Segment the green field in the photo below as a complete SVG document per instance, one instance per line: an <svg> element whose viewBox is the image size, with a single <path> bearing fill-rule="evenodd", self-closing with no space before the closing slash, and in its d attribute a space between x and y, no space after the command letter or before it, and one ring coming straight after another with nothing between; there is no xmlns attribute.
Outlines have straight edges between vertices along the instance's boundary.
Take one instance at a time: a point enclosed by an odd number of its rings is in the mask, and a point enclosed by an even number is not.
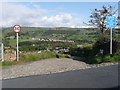
<svg viewBox="0 0 120 90"><path fill-rule="evenodd" d="M0 43L2 40L2 28L0 28Z"/></svg>
<svg viewBox="0 0 120 90"><path fill-rule="evenodd" d="M98 29L94 28L85 28L87 29L83 28L61 28L63 27L59 28L41 28L27 27L23 27L21 32L19 34L19 42L33 41L32 40L32 38L39 39L54 39L67 40L71 40L85 44L83 43L94 43L98 37L99 34ZM13 32L12 28L3 28L3 41L5 42L5 46L10 46L15 47L16 43L16 37L15 39L16 34ZM119 40L120 35L120 31L119 29L115 29L117 30L114 30L113 34L116 34L113 36L114 38Z"/></svg>
<svg viewBox="0 0 120 90"><path fill-rule="evenodd" d="M114 50L114 56L112 59L109 55L109 42L110 38L109 34L109 30L106 30L104 35L99 33L97 28L62 28L64 27L58 28L45 28L27 27L22 27L22 30L19 34L19 49L21 52L25 52L25 56L24 54L21 58L21 61L25 62L30 61L35 61L40 59L49 58L56 58L55 54L59 51L57 54L61 55L63 58L65 53L67 55L68 54L71 56L76 56L86 58L85 60L88 60L84 62L90 63L94 63L109 62L111 61L114 62L118 61L120 57L120 29L113 30L113 41L115 42L113 50ZM10 49L15 51L16 49L16 34L17 33L13 32L12 28L3 28L2 33L0 34L2 37L5 48L5 50L6 50ZM104 57L105 58L101 58L101 56L95 56L98 52L99 54L99 49L100 49L103 48L105 52ZM40 54L34 52L40 52L38 51L46 52L46 51L50 53L44 53L44 55L42 53ZM66 40L65 42L59 41L50 41L53 40ZM65 50L69 50L69 53L67 53L67 54L64 52ZM6 62L3 64L7 65L10 64ZM68 41L72 41L73 42L68 42ZM59 50L57 49L58 47L59 49ZM27 54L30 53L32 54ZM21 53L20 55L22 55ZM45 55L45 57L43 56ZM103 59L105 60L102 60ZM90 60L92 61L89 61Z"/></svg>
<svg viewBox="0 0 120 90"><path fill-rule="evenodd" d="M32 38L47 39L54 39L67 40L71 40L85 42L94 42L95 38L96 40L96 35L98 34L97 29L86 29L70 28L36 28L30 27L32 28L23 27L22 30L19 35L20 36L19 38L19 42L30 41L31 41ZM16 38L15 39L16 34L13 32L11 28L4 28L3 31L3 35L4 41L9 42L10 47L11 46L15 46Z"/></svg>

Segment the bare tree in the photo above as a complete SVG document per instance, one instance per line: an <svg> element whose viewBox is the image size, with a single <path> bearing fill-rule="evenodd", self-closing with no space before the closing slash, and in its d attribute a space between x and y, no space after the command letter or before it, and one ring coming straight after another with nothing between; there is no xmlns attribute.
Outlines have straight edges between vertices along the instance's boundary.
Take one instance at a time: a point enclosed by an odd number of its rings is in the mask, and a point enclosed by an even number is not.
<svg viewBox="0 0 120 90"><path fill-rule="evenodd" d="M95 26L99 28L97 29L102 33L103 33L105 28L106 28L106 21L105 23L106 19L106 16L111 16L116 14L118 9L116 11L115 7L111 6L105 7L107 6L103 6L101 10L96 9L92 10L92 12L90 16L90 19L88 23L84 23L91 26Z"/></svg>

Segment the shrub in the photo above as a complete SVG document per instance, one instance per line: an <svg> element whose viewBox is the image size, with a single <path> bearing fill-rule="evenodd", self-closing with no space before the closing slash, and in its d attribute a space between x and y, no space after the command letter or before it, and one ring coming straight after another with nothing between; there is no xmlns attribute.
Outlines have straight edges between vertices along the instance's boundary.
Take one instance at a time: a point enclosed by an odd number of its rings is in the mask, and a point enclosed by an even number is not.
<svg viewBox="0 0 120 90"><path fill-rule="evenodd" d="M116 62L120 61L120 42L119 42L115 40L113 40L113 53L112 57L109 53L110 49L109 51L110 47L110 42L109 38L103 35L103 37L99 37L95 44L91 47L93 48L89 47L85 47L73 48L70 50L70 54L73 56L85 57L83 58L86 58L82 61L86 61L84 62L92 64L97 64L105 62ZM103 49L104 53L103 51L103 55L101 54L100 54L100 49Z"/></svg>
<svg viewBox="0 0 120 90"><path fill-rule="evenodd" d="M103 37L99 37L95 44L93 46L93 50L94 54L92 55L95 55L100 52L98 51L101 49L105 50L104 51L104 55L109 54L110 48L110 42L109 38L103 35ZM120 42L119 42L115 40L112 41L113 45L113 53L115 53L120 50Z"/></svg>
<svg viewBox="0 0 120 90"><path fill-rule="evenodd" d="M92 64L96 64L108 62L120 62L120 53L116 52L118 53L115 53L112 55L109 54L101 56L95 56L87 59L86 62L87 63Z"/></svg>
<svg viewBox="0 0 120 90"><path fill-rule="evenodd" d="M83 57L87 57L91 54L91 50L92 50L91 46L87 46L85 47L73 48L70 49L70 55L74 56Z"/></svg>

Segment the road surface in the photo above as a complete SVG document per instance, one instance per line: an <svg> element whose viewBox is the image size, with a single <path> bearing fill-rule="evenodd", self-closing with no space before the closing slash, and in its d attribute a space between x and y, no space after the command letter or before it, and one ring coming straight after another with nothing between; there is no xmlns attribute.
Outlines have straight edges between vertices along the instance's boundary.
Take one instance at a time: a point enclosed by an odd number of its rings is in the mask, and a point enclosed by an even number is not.
<svg viewBox="0 0 120 90"><path fill-rule="evenodd" d="M101 67L97 68L93 68L82 70L71 71L62 73L52 74L47 75L33 76L19 78L3 80L3 88L111 88L118 87L118 65L113 65L109 66Z"/></svg>

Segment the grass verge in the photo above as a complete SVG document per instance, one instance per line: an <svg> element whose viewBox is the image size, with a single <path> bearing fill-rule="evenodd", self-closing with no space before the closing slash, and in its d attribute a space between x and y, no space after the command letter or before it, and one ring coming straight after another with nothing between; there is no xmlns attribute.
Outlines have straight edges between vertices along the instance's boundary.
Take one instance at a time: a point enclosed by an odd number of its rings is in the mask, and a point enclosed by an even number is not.
<svg viewBox="0 0 120 90"><path fill-rule="evenodd" d="M108 55L98 56L94 56L89 58L84 62L91 64L98 64L102 63L113 62L113 63L116 62L120 62L120 53L114 53L113 55L107 54Z"/></svg>
<svg viewBox="0 0 120 90"><path fill-rule="evenodd" d="M9 66L19 64L23 64L24 63L36 61L50 58L69 58L72 56L65 54L57 54L53 52L40 52L42 53L34 52L22 52L20 55L20 57L18 62L14 61L15 62L6 61L2 63L2 66Z"/></svg>

